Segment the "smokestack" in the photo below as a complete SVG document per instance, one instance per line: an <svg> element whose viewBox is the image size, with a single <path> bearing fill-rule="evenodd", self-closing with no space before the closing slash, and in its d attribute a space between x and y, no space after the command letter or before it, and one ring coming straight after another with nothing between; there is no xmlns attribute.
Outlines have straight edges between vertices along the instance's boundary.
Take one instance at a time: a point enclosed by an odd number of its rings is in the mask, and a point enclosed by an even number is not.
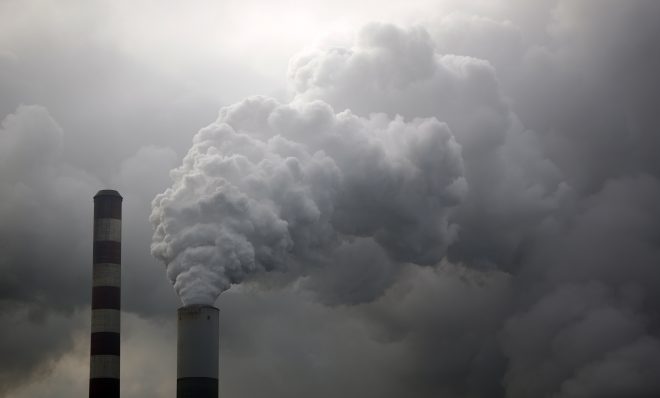
<svg viewBox="0 0 660 398"><path fill-rule="evenodd" d="M178 309L178 336L177 359L177 398L218 398L218 377L219 323L219 308L207 305L188 305Z"/></svg>
<svg viewBox="0 0 660 398"><path fill-rule="evenodd" d="M121 228L122 198L116 190L101 190L94 197L93 267L91 343L89 398L118 398L120 394L120 309L121 297L120 293L121 277Z"/></svg>

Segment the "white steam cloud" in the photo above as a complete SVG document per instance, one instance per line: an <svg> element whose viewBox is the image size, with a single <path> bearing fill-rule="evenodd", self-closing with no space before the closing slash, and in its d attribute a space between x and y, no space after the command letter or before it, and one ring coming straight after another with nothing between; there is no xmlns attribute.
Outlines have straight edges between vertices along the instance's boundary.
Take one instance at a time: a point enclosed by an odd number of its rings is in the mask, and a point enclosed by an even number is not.
<svg viewBox="0 0 660 398"><path fill-rule="evenodd" d="M322 263L344 244L358 238L371 238L393 258L401 262L432 264L440 260L456 237L457 228L448 221L448 216L467 192L460 146L447 126L434 118L420 118L407 122L401 117L391 118L384 114L375 114L367 118L359 117L348 111L337 113L325 102L315 101L286 105L269 98L255 97L221 110L218 121L198 132L181 166L172 171L173 186L154 199L151 221L155 228L152 253L167 265L167 273L184 304L213 303L221 292L261 271L301 269Z"/></svg>

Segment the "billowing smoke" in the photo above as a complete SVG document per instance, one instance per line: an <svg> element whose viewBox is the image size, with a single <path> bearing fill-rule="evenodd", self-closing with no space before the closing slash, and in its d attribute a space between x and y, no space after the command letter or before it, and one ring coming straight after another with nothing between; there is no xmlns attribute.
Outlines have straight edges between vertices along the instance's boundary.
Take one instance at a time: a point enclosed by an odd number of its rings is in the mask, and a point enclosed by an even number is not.
<svg viewBox="0 0 660 398"><path fill-rule="evenodd" d="M440 260L457 235L457 228L447 218L467 192L460 146L447 126L434 118L423 118L406 121L401 117L391 118L382 113L360 118L349 111L337 113L326 103L317 101L286 105L269 98L254 97L222 110L217 121L199 132L181 166L172 171L173 186L154 199L151 220L156 228L151 252L166 263L168 275L184 303L213 303L221 292L259 272L273 270L306 272L307 268L321 265L358 246L369 252L383 251L395 261L432 264ZM361 243L365 239L374 241L375 245Z"/></svg>
<svg viewBox="0 0 660 398"><path fill-rule="evenodd" d="M657 44L658 29L648 16L660 14L657 3L636 2L634 7L600 7L599 2L559 3L541 24L548 29L541 32L520 20L504 21L462 14L447 15L431 28L368 24L349 46L319 48L296 55L288 67L293 96L288 104L257 96L221 110L217 122L199 132L181 166L172 172L173 186L154 200L151 220L156 229L151 252L167 264L168 274L184 303L210 302L233 284L249 280L270 281L262 275L285 274L297 293L311 291L322 305L336 306L361 316L377 346L374 357L395 348L403 351L379 374L399 376L389 396L401 396L413 390L418 397L530 397L659 396L660 347L657 282L660 278L659 236L660 196L657 117L650 104L658 103L657 52L647 50ZM539 40L545 44L529 45L522 39Z"/></svg>

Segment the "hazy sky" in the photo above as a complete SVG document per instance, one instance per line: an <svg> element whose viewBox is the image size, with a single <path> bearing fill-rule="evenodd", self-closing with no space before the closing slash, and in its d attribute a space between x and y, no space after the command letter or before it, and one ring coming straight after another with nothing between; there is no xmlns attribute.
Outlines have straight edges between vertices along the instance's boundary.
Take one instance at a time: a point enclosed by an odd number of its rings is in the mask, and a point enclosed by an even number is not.
<svg viewBox="0 0 660 398"><path fill-rule="evenodd" d="M124 197L121 390L123 398L174 397L176 381L176 309L182 302L215 301L221 314L220 395L230 397L506 397L511 398L660 397L660 147L660 2L654 0L290 1L88 1L0 0L0 397L85 397L89 375L92 197L100 188L118 189Z"/></svg>

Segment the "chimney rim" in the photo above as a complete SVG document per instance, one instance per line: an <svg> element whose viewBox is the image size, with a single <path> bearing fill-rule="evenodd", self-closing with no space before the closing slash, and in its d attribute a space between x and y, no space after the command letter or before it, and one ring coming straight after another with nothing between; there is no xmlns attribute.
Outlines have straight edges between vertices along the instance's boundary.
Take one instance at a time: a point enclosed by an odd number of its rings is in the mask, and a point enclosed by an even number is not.
<svg viewBox="0 0 660 398"><path fill-rule="evenodd" d="M103 189L98 191L94 197L95 200L98 197L107 196L114 197L118 197L119 199L123 199L123 198L119 193L117 190L105 189Z"/></svg>

